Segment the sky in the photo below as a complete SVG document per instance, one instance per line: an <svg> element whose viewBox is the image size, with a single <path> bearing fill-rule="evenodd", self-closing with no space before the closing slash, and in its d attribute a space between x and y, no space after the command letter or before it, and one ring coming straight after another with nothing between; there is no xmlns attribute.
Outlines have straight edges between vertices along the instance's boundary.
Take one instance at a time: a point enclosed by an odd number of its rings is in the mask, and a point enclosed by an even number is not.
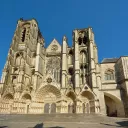
<svg viewBox="0 0 128 128"><path fill-rule="evenodd" d="M65 35L68 39L68 43L71 47L72 43L72 31L77 28L77 29L81 28L92 27L95 35L95 41L97 45L98 49L99 63L105 58L114 58L128 55L128 0L0 0L0 45L1 43L0 52L0 75L5 63L10 45L16 28L17 22L20 18L29 19L35 18L37 21L43 37L44 37L46 46L48 46L55 37L61 45L62 42L62 37Z"/></svg>

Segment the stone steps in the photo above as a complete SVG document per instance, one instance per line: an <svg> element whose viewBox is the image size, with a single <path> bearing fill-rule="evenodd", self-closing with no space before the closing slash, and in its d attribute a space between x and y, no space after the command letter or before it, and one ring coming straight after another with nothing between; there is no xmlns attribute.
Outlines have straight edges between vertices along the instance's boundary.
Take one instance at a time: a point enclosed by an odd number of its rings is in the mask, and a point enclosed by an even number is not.
<svg viewBox="0 0 128 128"><path fill-rule="evenodd" d="M110 121L110 117L100 115L94 114L40 114L36 115L35 113L35 115L31 114L11 114L9 115L2 115L4 116L0 115L1 120L2 119L8 120L12 121L10 120L20 121L24 121L22 122L27 121L34 122L36 120L45 122L43 121L50 121L54 122L52 121L59 122L83 122L87 121L89 122L89 121L93 122L104 120L105 117L105 120L109 119Z"/></svg>
<svg viewBox="0 0 128 128"><path fill-rule="evenodd" d="M96 128L109 128L111 125L112 127L110 128L114 128L117 126L122 126L118 124L122 122L126 122L126 120L128 119L108 117L106 116L94 114L34 114L19 114L10 114L6 115L0 115L0 127L5 126L9 126L6 128L60 128L89 128L87 127ZM60 127L57 127L58 126Z"/></svg>

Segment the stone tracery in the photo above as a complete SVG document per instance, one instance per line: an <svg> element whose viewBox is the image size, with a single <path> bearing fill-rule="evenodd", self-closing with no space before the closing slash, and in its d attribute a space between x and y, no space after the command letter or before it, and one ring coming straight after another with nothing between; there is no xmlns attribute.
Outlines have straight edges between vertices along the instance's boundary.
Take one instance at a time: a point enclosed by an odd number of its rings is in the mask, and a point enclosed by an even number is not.
<svg viewBox="0 0 128 128"><path fill-rule="evenodd" d="M46 70L46 74L47 74L51 73L53 77L56 81L56 82L60 82L60 58L56 57L50 57L47 59Z"/></svg>

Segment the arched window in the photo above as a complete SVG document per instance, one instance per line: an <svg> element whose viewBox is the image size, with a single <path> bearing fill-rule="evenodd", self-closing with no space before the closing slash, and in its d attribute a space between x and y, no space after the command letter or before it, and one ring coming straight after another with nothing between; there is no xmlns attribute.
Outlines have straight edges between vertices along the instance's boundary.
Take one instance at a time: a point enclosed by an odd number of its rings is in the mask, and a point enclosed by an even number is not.
<svg viewBox="0 0 128 128"><path fill-rule="evenodd" d="M17 83L17 77L16 76L12 76L12 83L15 84Z"/></svg>
<svg viewBox="0 0 128 128"><path fill-rule="evenodd" d="M73 51L72 48L69 52L68 60L68 64L72 64L73 62Z"/></svg>
<svg viewBox="0 0 128 128"><path fill-rule="evenodd" d="M88 41L88 37L87 32L83 31L82 30L79 34L79 38L78 39L79 45L86 45L87 41Z"/></svg>
<svg viewBox="0 0 128 128"><path fill-rule="evenodd" d="M69 76L70 74L69 79L69 84L73 84L73 73L74 75L73 67L69 67L68 72Z"/></svg>
<svg viewBox="0 0 128 128"><path fill-rule="evenodd" d="M114 75L114 71L112 70L107 70L105 73L105 80L114 80L115 79Z"/></svg>
<svg viewBox="0 0 128 128"><path fill-rule="evenodd" d="M82 43L82 38L80 36L78 39L79 45L83 44Z"/></svg>
<svg viewBox="0 0 128 128"><path fill-rule="evenodd" d="M86 63L87 59L86 52L85 50L81 50L80 55L80 57L81 61L80 59L81 63Z"/></svg>
<svg viewBox="0 0 128 128"><path fill-rule="evenodd" d="M83 39L83 43L86 44L87 42L87 36L84 36Z"/></svg>
<svg viewBox="0 0 128 128"><path fill-rule="evenodd" d="M19 66L20 64L20 58L21 60L20 55L19 53L17 54L16 55L16 65Z"/></svg>
<svg viewBox="0 0 128 128"><path fill-rule="evenodd" d="M68 70L69 75L73 75L73 67L70 67Z"/></svg>
<svg viewBox="0 0 128 128"><path fill-rule="evenodd" d="M25 40L26 28L24 28L22 32L22 38L21 39L23 43Z"/></svg>
<svg viewBox="0 0 128 128"><path fill-rule="evenodd" d="M20 65L23 64L24 60L23 57L23 53L21 52L20 52L16 54L16 62L15 62L18 67Z"/></svg>

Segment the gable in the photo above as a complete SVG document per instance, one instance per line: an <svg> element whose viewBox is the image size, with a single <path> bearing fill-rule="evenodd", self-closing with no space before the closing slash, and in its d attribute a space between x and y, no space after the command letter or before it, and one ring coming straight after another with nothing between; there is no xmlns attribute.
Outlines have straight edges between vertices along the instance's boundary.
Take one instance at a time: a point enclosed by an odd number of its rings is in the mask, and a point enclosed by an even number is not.
<svg viewBox="0 0 128 128"><path fill-rule="evenodd" d="M48 47L47 46L46 52L61 52L61 46L56 39L53 39L53 40Z"/></svg>

